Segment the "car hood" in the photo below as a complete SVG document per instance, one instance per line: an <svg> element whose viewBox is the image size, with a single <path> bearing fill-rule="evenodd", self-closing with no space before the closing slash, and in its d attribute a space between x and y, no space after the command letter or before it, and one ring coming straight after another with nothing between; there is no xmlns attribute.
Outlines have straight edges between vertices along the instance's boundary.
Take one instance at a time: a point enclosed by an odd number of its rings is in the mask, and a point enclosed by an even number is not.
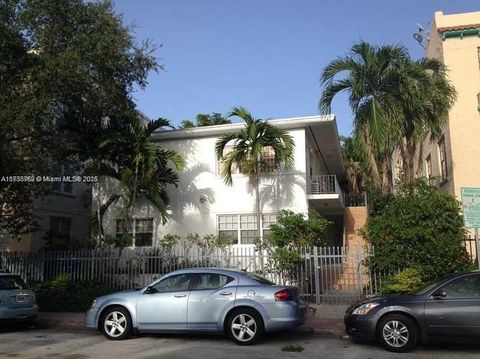
<svg viewBox="0 0 480 359"><path fill-rule="evenodd" d="M383 296L377 296L366 298L355 303L351 305L348 309L348 311L352 310L357 307L363 304L375 302L380 304L384 306L395 305L401 303L405 303L416 302L422 299L417 296L409 295L387 295Z"/></svg>
<svg viewBox="0 0 480 359"><path fill-rule="evenodd" d="M128 290L116 292L109 294L97 298L96 297L97 301L102 302L110 299L117 298L130 298L138 296L141 292L141 290L140 289L136 289L134 290Z"/></svg>

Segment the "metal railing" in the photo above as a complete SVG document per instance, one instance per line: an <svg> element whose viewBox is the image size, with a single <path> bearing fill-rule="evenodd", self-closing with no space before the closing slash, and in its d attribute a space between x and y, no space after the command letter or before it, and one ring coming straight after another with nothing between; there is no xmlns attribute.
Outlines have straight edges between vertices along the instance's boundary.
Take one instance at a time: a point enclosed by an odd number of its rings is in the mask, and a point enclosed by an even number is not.
<svg viewBox="0 0 480 359"><path fill-rule="evenodd" d="M342 194L340 186L337 180L336 175L313 175L310 179L310 194Z"/></svg>
<svg viewBox="0 0 480 359"><path fill-rule="evenodd" d="M367 206L367 197L365 192L361 192L363 193L352 193L344 194L344 202L346 207L358 207Z"/></svg>

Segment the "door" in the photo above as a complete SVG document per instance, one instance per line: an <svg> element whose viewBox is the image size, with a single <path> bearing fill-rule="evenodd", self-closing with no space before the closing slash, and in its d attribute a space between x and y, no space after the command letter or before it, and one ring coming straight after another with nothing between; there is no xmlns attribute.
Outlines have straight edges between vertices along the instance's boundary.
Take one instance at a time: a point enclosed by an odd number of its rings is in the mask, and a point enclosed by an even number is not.
<svg viewBox="0 0 480 359"><path fill-rule="evenodd" d="M210 330L214 331L218 330L218 322L222 313L232 307L235 299L237 284L236 279L230 276L216 273L200 273L195 275L195 280L190 293L188 305L188 328L195 330Z"/></svg>
<svg viewBox="0 0 480 359"><path fill-rule="evenodd" d="M428 298L425 303L425 317L428 334L434 336L476 336L480 335L480 275L476 274L472 274L458 278L448 283L438 290ZM434 295L436 293L442 295Z"/></svg>
<svg viewBox="0 0 480 359"><path fill-rule="evenodd" d="M145 290L143 294L139 296L137 303L137 322L140 330L183 330L187 328L187 306L191 281L193 277L191 273L184 273L170 276L161 280L152 286L150 290Z"/></svg>

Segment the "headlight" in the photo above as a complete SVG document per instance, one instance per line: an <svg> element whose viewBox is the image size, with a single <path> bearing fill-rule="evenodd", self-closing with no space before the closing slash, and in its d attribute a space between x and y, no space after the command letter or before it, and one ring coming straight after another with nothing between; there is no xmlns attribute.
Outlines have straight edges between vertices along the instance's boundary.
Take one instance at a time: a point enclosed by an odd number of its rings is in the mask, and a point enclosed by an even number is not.
<svg viewBox="0 0 480 359"><path fill-rule="evenodd" d="M371 310L379 305L379 303L372 302L370 303L366 303L361 305L355 309L353 310L352 314L357 315L367 315Z"/></svg>
<svg viewBox="0 0 480 359"><path fill-rule="evenodd" d="M96 308L97 303L97 299L94 299L91 304L91 308L94 309L92 308Z"/></svg>

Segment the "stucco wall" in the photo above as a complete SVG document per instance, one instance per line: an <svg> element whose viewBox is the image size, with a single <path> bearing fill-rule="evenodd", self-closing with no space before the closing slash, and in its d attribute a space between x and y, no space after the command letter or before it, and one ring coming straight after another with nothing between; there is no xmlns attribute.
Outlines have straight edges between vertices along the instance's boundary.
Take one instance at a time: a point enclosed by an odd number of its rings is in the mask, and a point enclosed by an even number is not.
<svg viewBox="0 0 480 359"><path fill-rule="evenodd" d="M216 232L217 214L233 214L254 213L254 194L248 182L248 178L239 174L233 175L233 186L227 186L218 173L216 154L214 149L217 137L201 137L197 138L166 140L158 141L160 146L178 151L185 160L185 168L180 174L180 182L177 189L172 186L168 189L170 200L171 217L167 224L163 225L154 208L147 202L139 203L135 212L135 217L154 217L154 243L165 234L172 233L183 235L190 233L208 234ZM305 190L306 186L306 177L305 129L297 129L288 131L295 141L294 167L274 176L262 179L260 187L261 204L263 213L277 212L282 209L289 209L296 212L307 212L308 208ZM119 208L113 207L106 215L104 221L104 228L111 234L115 234L115 220L119 215Z"/></svg>

